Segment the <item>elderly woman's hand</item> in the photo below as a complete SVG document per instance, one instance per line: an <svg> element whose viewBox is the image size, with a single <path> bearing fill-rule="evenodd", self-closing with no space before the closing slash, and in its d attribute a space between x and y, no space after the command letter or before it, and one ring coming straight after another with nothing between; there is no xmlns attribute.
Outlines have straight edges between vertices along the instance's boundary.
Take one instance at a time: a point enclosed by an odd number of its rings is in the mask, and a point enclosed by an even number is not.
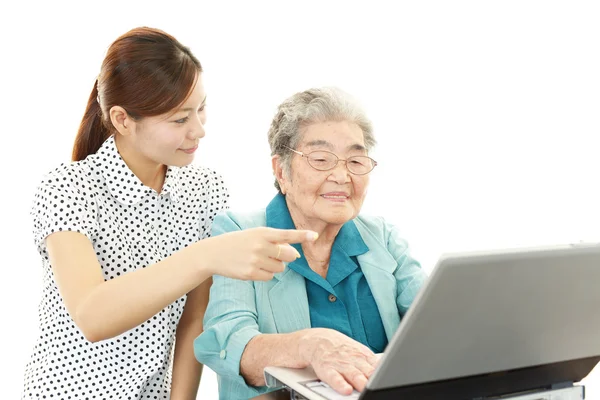
<svg viewBox="0 0 600 400"><path fill-rule="evenodd" d="M307 330L299 343L299 349L300 355L306 363L312 366L317 376L339 393L347 395L351 393L354 388L359 391L363 390L378 361L377 356L368 348L362 344L337 331L323 328L313 328Z"/></svg>

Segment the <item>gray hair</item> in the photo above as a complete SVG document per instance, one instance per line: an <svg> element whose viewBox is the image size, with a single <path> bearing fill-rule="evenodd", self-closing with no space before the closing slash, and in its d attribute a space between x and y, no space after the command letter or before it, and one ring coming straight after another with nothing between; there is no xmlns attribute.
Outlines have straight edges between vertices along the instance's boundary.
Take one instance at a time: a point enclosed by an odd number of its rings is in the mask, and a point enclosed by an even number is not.
<svg viewBox="0 0 600 400"><path fill-rule="evenodd" d="M366 149L369 150L374 147L376 143L371 122L358 102L346 92L334 87L327 87L323 88L315 88L294 94L279 105L277 112L271 124L268 134L268 138L272 156L279 155L285 174L290 172L292 153L288 148L295 149L301 139L301 129L314 123L333 121L346 121L357 124L362 129ZM281 192L279 184L275 179L275 187Z"/></svg>

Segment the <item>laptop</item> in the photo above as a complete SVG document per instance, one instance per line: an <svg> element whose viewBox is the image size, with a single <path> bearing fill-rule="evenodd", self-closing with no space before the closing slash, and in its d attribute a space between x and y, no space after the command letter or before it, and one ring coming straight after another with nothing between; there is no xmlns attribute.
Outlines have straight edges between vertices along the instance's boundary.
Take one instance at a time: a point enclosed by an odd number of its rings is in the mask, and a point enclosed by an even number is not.
<svg viewBox="0 0 600 400"><path fill-rule="evenodd" d="M491 251L447 254L441 257L392 338L362 393L355 392L349 396L339 395L316 377L312 369L265 368L264 374L268 387L287 387L298 398L321 400L351 399L368 400L393 399L465 399L510 398L532 394L532 399L583 399L583 387L574 384L582 380L600 360L600 243L581 243L541 248L520 248ZM556 397L541 397L544 391L559 393Z"/></svg>

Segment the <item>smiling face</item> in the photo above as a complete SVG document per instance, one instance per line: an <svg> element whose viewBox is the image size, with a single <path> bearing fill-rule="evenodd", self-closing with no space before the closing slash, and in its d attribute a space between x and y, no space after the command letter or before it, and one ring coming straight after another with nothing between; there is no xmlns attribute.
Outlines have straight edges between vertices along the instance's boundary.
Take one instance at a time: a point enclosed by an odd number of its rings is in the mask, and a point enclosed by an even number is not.
<svg viewBox="0 0 600 400"><path fill-rule="evenodd" d="M344 161L339 161L333 169L325 171L321 171L314 168L308 163L306 157L294 154L292 158L290 171L284 171L277 155L273 160L275 172L282 192L286 197L287 204L296 225L317 226L322 223L336 225L341 225L356 217L360 211L366 195L369 182L369 175L355 175L349 172ZM363 132L357 124L345 121L329 121L310 124L301 130L302 138L295 150L307 155L315 151L327 151L333 153L339 158L344 160L352 156L362 156L367 155Z"/></svg>
<svg viewBox="0 0 600 400"><path fill-rule="evenodd" d="M158 164L182 167L189 164L193 161L195 152L198 147L199 139L205 136L204 125L206 121L205 102L206 97L202 81L202 77L200 74L188 99L176 111L162 115L144 118L138 121L132 121L132 133L129 138L130 144L141 156Z"/></svg>

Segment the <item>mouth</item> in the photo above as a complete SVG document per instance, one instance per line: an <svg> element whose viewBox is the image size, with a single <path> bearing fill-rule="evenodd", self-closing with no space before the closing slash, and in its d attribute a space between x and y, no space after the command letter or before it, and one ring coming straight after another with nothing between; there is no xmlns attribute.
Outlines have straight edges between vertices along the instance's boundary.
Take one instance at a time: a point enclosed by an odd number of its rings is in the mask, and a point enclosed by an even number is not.
<svg viewBox="0 0 600 400"><path fill-rule="evenodd" d="M185 149L179 149L183 152L187 154L192 154L198 149L198 145L195 146L191 148Z"/></svg>
<svg viewBox="0 0 600 400"><path fill-rule="evenodd" d="M320 196L325 199L330 201L337 202L344 202L348 200L350 196L346 193L342 192L328 192L330 193L321 194Z"/></svg>

